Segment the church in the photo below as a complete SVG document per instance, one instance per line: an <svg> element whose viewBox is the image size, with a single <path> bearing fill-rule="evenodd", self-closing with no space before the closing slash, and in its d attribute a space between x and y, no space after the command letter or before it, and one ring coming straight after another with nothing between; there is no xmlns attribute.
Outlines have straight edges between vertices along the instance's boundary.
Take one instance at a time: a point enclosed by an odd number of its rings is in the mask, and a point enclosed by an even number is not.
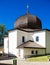
<svg viewBox="0 0 50 65"><path fill-rule="evenodd" d="M42 29L42 23L40 19L36 16L29 14L31 13L26 13L25 15L21 16L17 19L16 20L14 23L14 29L9 30L8 32L8 36L5 36L4 39L4 54L8 54L8 56L15 56L19 58L25 58L38 55L43 55L50 54L50 30L46 29Z"/></svg>

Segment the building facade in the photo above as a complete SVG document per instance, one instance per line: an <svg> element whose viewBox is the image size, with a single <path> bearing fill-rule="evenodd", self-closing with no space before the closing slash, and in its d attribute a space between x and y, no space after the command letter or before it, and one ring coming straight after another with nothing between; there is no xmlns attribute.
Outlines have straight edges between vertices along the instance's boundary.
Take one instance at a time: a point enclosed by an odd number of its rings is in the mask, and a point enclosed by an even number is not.
<svg viewBox="0 0 50 65"><path fill-rule="evenodd" d="M14 25L14 29L8 31L8 36L6 37L4 37L4 53L9 55L10 56L14 56L22 58L28 57L36 55L41 55L50 54L49 48L50 50L50 31L46 29L42 29L42 24L40 20L40 19L35 16L31 15L28 13L26 15L22 16L18 19L15 21Z"/></svg>

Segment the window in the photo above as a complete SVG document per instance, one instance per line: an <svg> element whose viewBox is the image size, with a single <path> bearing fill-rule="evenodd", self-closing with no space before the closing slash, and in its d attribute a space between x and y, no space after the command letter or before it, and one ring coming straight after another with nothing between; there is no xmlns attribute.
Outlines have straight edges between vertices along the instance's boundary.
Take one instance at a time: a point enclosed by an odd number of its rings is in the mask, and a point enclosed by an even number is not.
<svg viewBox="0 0 50 65"><path fill-rule="evenodd" d="M22 40L22 42L25 42L25 37L23 35Z"/></svg>
<svg viewBox="0 0 50 65"><path fill-rule="evenodd" d="M37 41L39 41L39 37L37 35L36 40Z"/></svg>
<svg viewBox="0 0 50 65"><path fill-rule="evenodd" d="M38 51L36 49L36 54L38 54Z"/></svg>
<svg viewBox="0 0 50 65"><path fill-rule="evenodd" d="M31 54L34 54L34 51L31 51Z"/></svg>

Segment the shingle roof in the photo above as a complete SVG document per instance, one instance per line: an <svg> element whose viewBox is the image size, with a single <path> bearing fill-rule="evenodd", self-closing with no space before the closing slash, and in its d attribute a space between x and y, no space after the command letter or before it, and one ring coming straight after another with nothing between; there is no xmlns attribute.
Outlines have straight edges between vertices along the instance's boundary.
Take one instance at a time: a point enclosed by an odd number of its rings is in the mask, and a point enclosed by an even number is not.
<svg viewBox="0 0 50 65"><path fill-rule="evenodd" d="M45 48L43 47L42 46L38 44L33 41L28 40L30 41L25 42L17 47L18 48Z"/></svg>

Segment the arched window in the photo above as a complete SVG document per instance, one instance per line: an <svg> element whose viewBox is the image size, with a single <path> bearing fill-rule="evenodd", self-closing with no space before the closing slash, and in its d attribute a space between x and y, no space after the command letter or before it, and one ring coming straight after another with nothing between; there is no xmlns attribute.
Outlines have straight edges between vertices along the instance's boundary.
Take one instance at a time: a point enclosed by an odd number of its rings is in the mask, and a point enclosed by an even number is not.
<svg viewBox="0 0 50 65"><path fill-rule="evenodd" d="M36 49L36 54L38 54L38 51Z"/></svg>
<svg viewBox="0 0 50 65"><path fill-rule="evenodd" d="M34 54L34 51L31 51L31 54Z"/></svg>
<svg viewBox="0 0 50 65"><path fill-rule="evenodd" d="M39 37L37 35L36 40L37 41L39 41Z"/></svg>
<svg viewBox="0 0 50 65"><path fill-rule="evenodd" d="M22 42L25 42L25 38L26 37L22 36Z"/></svg>

